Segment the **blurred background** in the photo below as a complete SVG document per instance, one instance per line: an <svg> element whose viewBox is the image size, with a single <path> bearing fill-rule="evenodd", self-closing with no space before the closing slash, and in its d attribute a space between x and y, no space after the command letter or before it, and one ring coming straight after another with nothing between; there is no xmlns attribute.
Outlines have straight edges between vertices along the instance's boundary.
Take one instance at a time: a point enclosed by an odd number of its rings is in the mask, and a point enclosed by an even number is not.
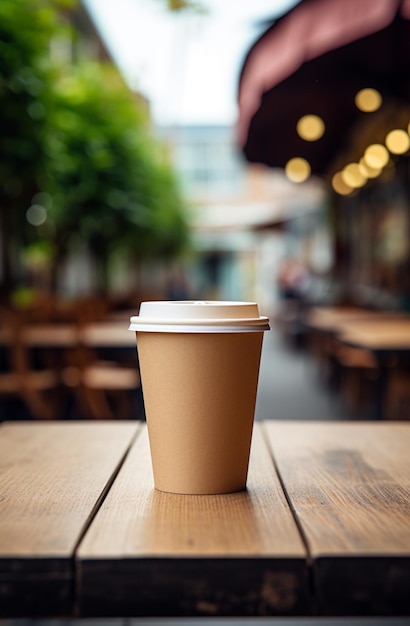
<svg viewBox="0 0 410 626"><path fill-rule="evenodd" d="M2 0L0 7L0 323L0 418L144 418L142 394L127 322L143 299L216 299L256 301L273 326L265 338L256 418L300 419L409 418L410 412L408 365L410 345L406 326L382 365L369 345L348 354L348 346L330 343L316 324L318 310L333 308L405 319L410 307L410 258L409 157L410 137L409 2L317 0L232 2L171 0ZM384 397L376 395L382 375Z"/></svg>

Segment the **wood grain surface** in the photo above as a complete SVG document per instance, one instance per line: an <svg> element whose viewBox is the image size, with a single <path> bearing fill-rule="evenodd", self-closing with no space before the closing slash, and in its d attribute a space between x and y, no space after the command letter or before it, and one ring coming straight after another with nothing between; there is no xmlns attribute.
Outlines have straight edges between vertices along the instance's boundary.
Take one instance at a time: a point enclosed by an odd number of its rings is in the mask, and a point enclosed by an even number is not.
<svg viewBox="0 0 410 626"><path fill-rule="evenodd" d="M2 424L0 443L0 615L58 615L69 612L72 606L73 576L73 556L78 543L139 428L135 423L100 423L97 428L95 423L64 422L42 423L13 422Z"/></svg>
<svg viewBox="0 0 410 626"><path fill-rule="evenodd" d="M366 615L410 616L410 423L300 421L255 423L247 491L218 496L186 496L159 492L154 489L146 425L130 422L17 422L0 424L0 617L58 617L64 615L91 617L163 616Z"/></svg>
<svg viewBox="0 0 410 626"><path fill-rule="evenodd" d="M313 562L314 584L320 612L337 614L410 614L410 424L392 423L291 422L285 423L271 422L264 425L288 497L306 541Z"/></svg>
<svg viewBox="0 0 410 626"><path fill-rule="evenodd" d="M307 601L307 574L305 549L275 473L269 452L260 432L260 426L255 425L247 491L217 496L189 496L165 493L154 490L147 434L144 430L136 441L114 484L78 550L80 613L84 615L185 615L200 615L296 613L306 611Z"/></svg>

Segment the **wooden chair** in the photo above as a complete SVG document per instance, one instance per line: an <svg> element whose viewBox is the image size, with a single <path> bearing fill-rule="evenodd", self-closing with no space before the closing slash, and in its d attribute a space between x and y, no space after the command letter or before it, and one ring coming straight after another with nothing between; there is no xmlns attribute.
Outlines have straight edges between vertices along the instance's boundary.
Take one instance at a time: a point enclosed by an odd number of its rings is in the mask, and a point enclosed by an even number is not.
<svg viewBox="0 0 410 626"><path fill-rule="evenodd" d="M333 379L333 362L335 351L335 341L332 336L312 328L308 330L307 337L307 347L311 355L316 366L318 375L321 380L327 382Z"/></svg>
<svg viewBox="0 0 410 626"><path fill-rule="evenodd" d="M398 367L389 372L389 379L387 385L386 404L387 402L386 413L387 419L392 420L410 420L410 369Z"/></svg>
<svg viewBox="0 0 410 626"><path fill-rule="evenodd" d="M371 396L378 374L378 368L376 358L367 350L353 347L345 346L339 344L335 350L335 357L341 369L341 390L346 405L351 412L355 413L364 406Z"/></svg>
<svg viewBox="0 0 410 626"><path fill-rule="evenodd" d="M64 382L72 391L76 397L81 414L87 419L104 419L108 420L121 419L144 419L140 378L135 358L130 364L117 360L100 358L96 351L85 345L79 339L75 350L72 354L71 363L64 369L63 376Z"/></svg>
<svg viewBox="0 0 410 626"><path fill-rule="evenodd" d="M46 420L56 419L60 416L58 411L61 407L61 394L62 388L60 374L56 369L44 368L38 363L32 364L31 352L24 340L24 325L17 314L2 308L0 314L1 347L3 354L3 361L0 373L0 397L5 398L15 398L22 402L35 419ZM8 419L14 416L6 415Z"/></svg>

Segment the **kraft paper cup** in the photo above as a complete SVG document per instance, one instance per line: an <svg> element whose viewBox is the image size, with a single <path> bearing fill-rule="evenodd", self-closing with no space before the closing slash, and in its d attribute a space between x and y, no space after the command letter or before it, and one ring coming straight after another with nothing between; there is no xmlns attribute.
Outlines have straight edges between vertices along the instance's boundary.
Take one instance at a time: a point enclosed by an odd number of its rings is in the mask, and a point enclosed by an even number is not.
<svg viewBox="0 0 410 626"><path fill-rule="evenodd" d="M159 301L141 303L139 315L131 318L130 330L135 331L151 453L155 487L162 491L184 494L221 494L243 490L246 485L258 381L263 332L269 329L268 318L260 316L256 303L230 302Z"/></svg>

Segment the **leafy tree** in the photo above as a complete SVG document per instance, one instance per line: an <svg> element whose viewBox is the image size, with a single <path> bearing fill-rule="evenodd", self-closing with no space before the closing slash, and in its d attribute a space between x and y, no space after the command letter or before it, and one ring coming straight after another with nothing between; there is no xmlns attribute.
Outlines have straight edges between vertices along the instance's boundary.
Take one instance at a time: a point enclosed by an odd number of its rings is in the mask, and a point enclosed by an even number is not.
<svg viewBox="0 0 410 626"><path fill-rule="evenodd" d="M34 0L29 3L24 0L0 0L0 102L1 106L0 127L0 204L1 260L3 279L2 292L10 291L13 278L12 261L13 250L17 245L18 235L25 220L25 214L29 200L36 189L37 181L44 160L43 145L48 105L51 95L51 84L49 53L49 42L57 27L56 13L48 0Z"/></svg>
<svg viewBox="0 0 410 626"><path fill-rule="evenodd" d="M111 252L118 248L129 251L138 259L151 255L171 256L182 249L189 240L181 193L171 167L163 158L163 149L152 139L146 107L138 97L130 92L115 69L111 66L91 63L68 67L53 67L49 52L50 43L60 31L59 12L64 0L0 0L0 101L2 109L0 120L0 177L4 183L0 189L0 225L3 241L3 288L9 292L16 272L12 272L13 246L38 242L53 258L55 286L61 262L80 240L88 245L100 268L100 288L105 288L108 262Z"/></svg>
<svg viewBox="0 0 410 626"><path fill-rule="evenodd" d="M188 228L184 215L182 197L170 165L164 160L160 145L156 144L149 131L149 124L145 104L128 90L116 71L108 65L84 64L65 72L55 86L56 94L55 104L50 116L50 129L46 137L47 174L41 187L52 197L47 220L39 230L42 235L54 235L57 269L66 254L80 241L87 243L100 269L100 289L105 289L110 253L118 248L132 251L139 258L151 255L174 255L188 240Z"/></svg>

